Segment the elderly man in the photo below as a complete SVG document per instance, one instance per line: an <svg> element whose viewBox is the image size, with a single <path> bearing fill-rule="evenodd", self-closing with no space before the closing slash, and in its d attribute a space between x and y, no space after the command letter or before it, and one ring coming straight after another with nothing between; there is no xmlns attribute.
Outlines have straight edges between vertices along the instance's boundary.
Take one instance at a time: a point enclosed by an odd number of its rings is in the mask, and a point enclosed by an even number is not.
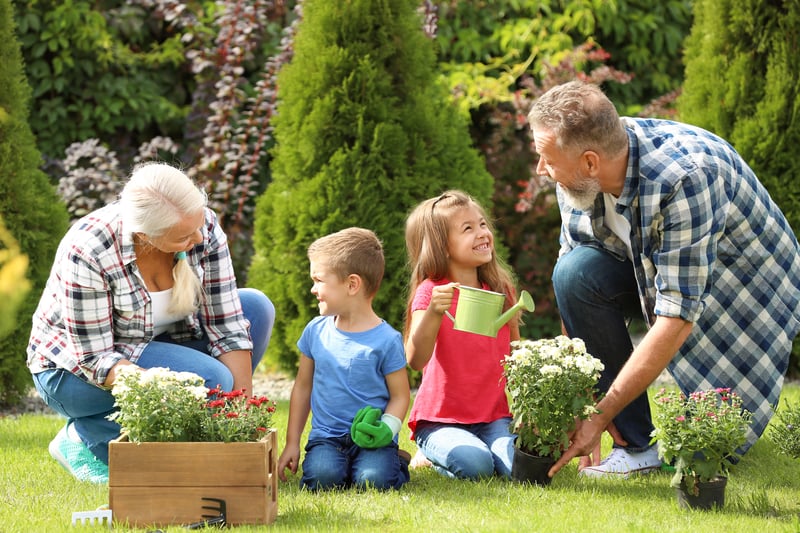
<svg viewBox="0 0 800 533"><path fill-rule="evenodd" d="M565 333L584 340L590 353L602 360L606 367L599 386L606 393L597 406L601 413L578 424L570 446L551 470L551 476L576 456L591 456L581 460L581 475L623 477L660 468L657 446L649 444L653 428L646 389L666 367L684 392L729 386L744 398L744 405L754 416L742 454L763 434L778 400L794 337L800 328L800 257L797 239L780 210L744 160L726 141L700 128L664 120L620 118L612 102L595 85L573 81L550 89L535 102L528 117L539 157L538 172L555 181L562 215L561 249L552 279ZM627 331L627 318L643 314L649 330L634 350ZM604 429L614 436L614 450L600 463L599 442Z"/></svg>

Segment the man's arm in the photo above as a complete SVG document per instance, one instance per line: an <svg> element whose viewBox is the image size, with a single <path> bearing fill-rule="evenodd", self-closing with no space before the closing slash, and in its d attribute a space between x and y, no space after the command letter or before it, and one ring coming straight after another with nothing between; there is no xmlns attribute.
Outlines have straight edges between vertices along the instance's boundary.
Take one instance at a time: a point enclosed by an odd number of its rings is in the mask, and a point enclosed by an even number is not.
<svg viewBox="0 0 800 533"><path fill-rule="evenodd" d="M597 405L599 412L586 421L578 420L576 430L572 438L570 446L551 469L549 473L551 477L576 456L589 455L600 442L601 436L617 414L644 391L663 371L690 334L693 324L682 319L659 316L652 327L635 349L603 398Z"/></svg>

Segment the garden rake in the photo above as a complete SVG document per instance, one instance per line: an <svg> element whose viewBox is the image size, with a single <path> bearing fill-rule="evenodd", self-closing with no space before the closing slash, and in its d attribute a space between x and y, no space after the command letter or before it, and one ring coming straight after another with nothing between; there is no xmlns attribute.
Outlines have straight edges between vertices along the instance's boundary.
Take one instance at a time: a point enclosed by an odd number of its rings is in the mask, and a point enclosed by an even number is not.
<svg viewBox="0 0 800 533"><path fill-rule="evenodd" d="M110 528L112 528L112 510L108 509L104 509L100 510L92 511L72 512L72 526L79 524L84 525L88 524L91 525L103 525L104 523Z"/></svg>

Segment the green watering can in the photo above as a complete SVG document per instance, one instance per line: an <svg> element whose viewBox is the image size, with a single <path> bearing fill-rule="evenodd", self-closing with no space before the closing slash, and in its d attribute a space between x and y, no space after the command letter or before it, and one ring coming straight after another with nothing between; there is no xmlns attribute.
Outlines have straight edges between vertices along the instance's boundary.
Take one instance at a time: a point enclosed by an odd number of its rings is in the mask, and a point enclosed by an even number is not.
<svg viewBox="0 0 800 533"><path fill-rule="evenodd" d="M524 309L530 312L535 309L535 304L530 294L526 290L521 291L518 302L503 313L502 310L506 298L504 294L465 286L458 286L459 296L455 318L448 311L444 312L453 322L453 329L496 338L499 329L509 321L519 310Z"/></svg>

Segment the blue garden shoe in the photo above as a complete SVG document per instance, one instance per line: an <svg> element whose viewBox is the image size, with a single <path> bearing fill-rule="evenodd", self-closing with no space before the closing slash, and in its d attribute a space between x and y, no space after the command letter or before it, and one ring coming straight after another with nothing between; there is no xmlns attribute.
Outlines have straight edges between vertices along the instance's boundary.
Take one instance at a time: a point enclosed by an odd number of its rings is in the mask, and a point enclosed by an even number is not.
<svg viewBox="0 0 800 533"><path fill-rule="evenodd" d="M85 444L81 442L74 442L67 436L67 425L57 433L49 445L49 452L54 459L77 479L81 481L86 481L97 484L108 483L108 466L94 456Z"/></svg>

